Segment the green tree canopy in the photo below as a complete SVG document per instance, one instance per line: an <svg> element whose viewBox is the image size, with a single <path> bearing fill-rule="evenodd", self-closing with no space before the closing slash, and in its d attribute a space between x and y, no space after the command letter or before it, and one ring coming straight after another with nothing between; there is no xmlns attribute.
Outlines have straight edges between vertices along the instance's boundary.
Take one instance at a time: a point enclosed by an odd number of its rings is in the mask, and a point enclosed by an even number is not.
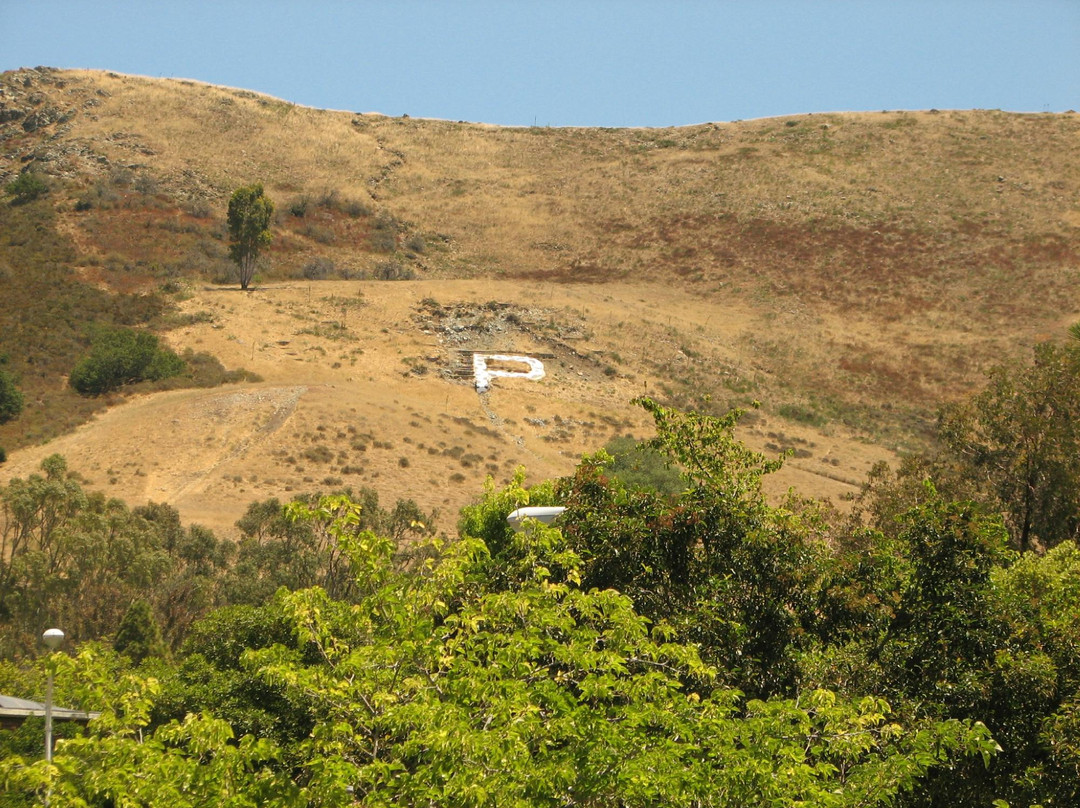
<svg viewBox="0 0 1080 808"><path fill-rule="evenodd" d="M167 642L177 646L191 623L214 606L216 583L233 543L217 541L209 531L196 525L181 529L177 513L166 506L149 505L132 511L121 501L84 490L77 475L69 472L64 458L55 454L42 461L41 472L0 485L0 658L22 656L40 644L41 625L61 625L73 642L111 637L117 630L129 604L142 599L150 603Z"/></svg>
<svg viewBox="0 0 1080 808"><path fill-rule="evenodd" d="M247 664L310 708L320 720L304 743L305 783L314 804L342 804L350 787L366 805L682 805L807 804L840 806L886 804L930 767L964 751L989 752L994 748L983 728L961 722L930 722L905 730L890 722L888 705L874 698L845 702L822 690L801 700L744 701L739 691L723 689L693 647L671 641L668 630L642 619L628 598L614 590L583 589L581 562L558 530L537 525L513 537L518 575L494 592L486 587L487 548L467 535L417 574L403 576L393 570L392 544L358 528L358 513L347 500L329 499L296 515L322 522L351 558L360 600L355 606L332 600L319 588L283 595L280 603L305 651L278 646L247 655Z"/></svg>
<svg viewBox="0 0 1080 808"><path fill-rule="evenodd" d="M270 226L274 210L273 202L265 195L261 183L238 188L231 196L228 207L227 220L230 239L230 257L237 264L241 288L247 290L254 275L257 259L262 248L269 244L271 239Z"/></svg>
<svg viewBox="0 0 1080 808"><path fill-rule="evenodd" d="M942 468L944 474L958 475L965 486L1002 509L1015 546L1024 551L1039 546L1046 548L1077 535L1080 528L1080 346L1037 345L1031 363L1009 362L991 369L987 388L970 399L943 409L940 434L951 455L945 460L953 465Z"/></svg>
<svg viewBox="0 0 1080 808"><path fill-rule="evenodd" d="M140 599L132 603L121 620L113 644L114 650L127 656L137 665L149 656L159 656L165 654L165 646L162 640L160 628L155 618L150 604Z"/></svg>
<svg viewBox="0 0 1080 808"><path fill-rule="evenodd" d="M792 693L797 652L814 632L822 581L822 561L828 553L811 511L770 505L761 489L761 478L780 467L780 461L749 450L733 436L740 412L736 410L720 417L671 409L645 398L638 402L655 417L656 435L648 444L659 457L684 470L683 490L677 497L663 496L653 490L628 487L610 473L607 454L585 460L574 475L559 485L559 500L568 508L562 520L565 538L581 557L585 587L613 588L631 597L639 611L650 619L670 621L682 641L699 643L703 657L720 667L723 681L755 697Z"/></svg>

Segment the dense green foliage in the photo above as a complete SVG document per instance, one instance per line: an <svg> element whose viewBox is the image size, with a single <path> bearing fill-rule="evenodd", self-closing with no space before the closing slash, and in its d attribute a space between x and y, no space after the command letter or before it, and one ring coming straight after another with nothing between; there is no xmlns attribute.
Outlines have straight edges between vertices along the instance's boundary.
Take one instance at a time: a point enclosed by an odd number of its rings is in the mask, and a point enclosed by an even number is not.
<svg viewBox="0 0 1080 808"><path fill-rule="evenodd" d="M60 455L43 460L41 472L0 485L0 658L20 657L29 652L40 637L40 625L60 625L74 642L108 638L136 661L165 647L178 650L193 622L218 605L265 603L279 587L298 588L318 585L345 597L352 587L347 562L334 540L311 523L289 521L277 500L253 504L239 524L244 537L238 544L220 540L199 524L184 527L174 507L153 503L129 509L123 502L86 491ZM394 558L403 566L413 562L405 543L430 533L431 515L422 513L412 500L399 501L390 509L381 508L376 493L365 488L357 496L365 505L363 524L379 527L401 549Z"/></svg>
<svg viewBox="0 0 1080 808"><path fill-rule="evenodd" d="M163 656L166 652L159 627L154 616L152 608L148 602L140 599L133 602L120 621L113 644L114 649L119 653L124 654L136 664L151 656Z"/></svg>
<svg viewBox="0 0 1080 808"><path fill-rule="evenodd" d="M125 385L143 381L153 381L179 375L185 370L184 362L171 350L160 345L157 337L151 333L127 328L113 328L99 327L94 331L89 354L76 364L69 377L70 385L82 395L101 395Z"/></svg>
<svg viewBox="0 0 1080 808"><path fill-rule="evenodd" d="M685 491L674 500L649 490L631 488L605 473L605 456L583 463L575 477L560 486L560 498L569 508L564 518L567 540L584 559L584 582L588 587L614 588L631 596L645 617L670 621L683 640L700 644L707 660L717 663L729 683L756 697L792 693L796 653L811 627L826 547L815 539L813 517L769 506L760 490L761 476L780 467L780 460L769 460L747 449L733 437L738 410L720 419L677 412L647 400L641 401L657 420L657 436L652 447L686 470Z"/></svg>
<svg viewBox="0 0 1080 808"><path fill-rule="evenodd" d="M319 586L335 598L350 598L354 588L349 562L335 538L311 522L291 518L276 498L252 503L237 524L242 536L237 546L236 560L223 583L224 595L228 603L258 605L264 603L280 588L297 589ZM431 534L435 515L423 513L413 500L399 500L390 511L380 507L378 494L373 489L363 488L354 495L360 507L360 525L388 538L399 550L398 563L407 563L409 547L418 540Z"/></svg>
<svg viewBox="0 0 1080 808"><path fill-rule="evenodd" d="M87 736L60 744L53 769L12 757L0 765L0 777L9 791L51 792L53 804L163 802L179 805L346 805L356 796L366 805L677 805L732 806L751 804L886 805L933 766L968 755L989 756L995 748L982 725L953 720L896 724L885 701L874 698L848 700L818 689L797 700L746 701L738 691L722 688L692 646L671 641L661 626L650 628L627 597L612 590L584 590L578 582L580 561L556 530L535 528L516 538L521 571L505 589L489 590L483 573L489 562L483 543L467 537L409 573L395 567L391 542L359 527L359 508L340 496L289 510L334 535L350 559L359 598L353 603L332 600L321 587L278 595L274 608L290 638L268 645L275 633L253 625L226 647L220 630L205 635L199 646L220 661L238 660L249 681L272 689L245 696L250 707L280 699L298 716L316 716L286 732L240 736L229 722L200 710L154 726L153 710L163 688L142 673L123 674L93 650L55 660L63 690L91 692L104 713ZM204 694L219 709L226 691L212 685Z"/></svg>
<svg viewBox="0 0 1080 808"><path fill-rule="evenodd" d="M227 222L230 238L229 256L237 264L241 288L247 290L254 275L257 260L262 248L269 244L271 239L270 228L274 210L273 202L265 195L261 183L238 188L230 198L227 215Z"/></svg>
<svg viewBox="0 0 1080 808"><path fill-rule="evenodd" d="M0 489L0 657L26 654L33 647L44 625L62 625L69 638L77 642L113 635L131 602L148 599L168 642L177 643L193 620L215 605L215 583L233 548L197 525L182 529L176 509L154 504L131 510L124 503L84 491L77 478L70 474L62 457L54 454L42 463L42 473L14 479Z"/></svg>

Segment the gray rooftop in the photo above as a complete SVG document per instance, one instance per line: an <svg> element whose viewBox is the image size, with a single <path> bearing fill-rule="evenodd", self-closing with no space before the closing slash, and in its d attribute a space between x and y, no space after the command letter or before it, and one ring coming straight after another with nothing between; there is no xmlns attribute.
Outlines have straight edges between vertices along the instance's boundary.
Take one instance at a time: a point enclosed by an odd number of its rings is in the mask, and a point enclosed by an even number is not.
<svg viewBox="0 0 1080 808"><path fill-rule="evenodd" d="M38 702L0 694L0 718L24 718L30 716L45 716L45 704ZM54 706L52 711L54 719L65 720L77 720L86 721L97 717L100 713L58 707Z"/></svg>

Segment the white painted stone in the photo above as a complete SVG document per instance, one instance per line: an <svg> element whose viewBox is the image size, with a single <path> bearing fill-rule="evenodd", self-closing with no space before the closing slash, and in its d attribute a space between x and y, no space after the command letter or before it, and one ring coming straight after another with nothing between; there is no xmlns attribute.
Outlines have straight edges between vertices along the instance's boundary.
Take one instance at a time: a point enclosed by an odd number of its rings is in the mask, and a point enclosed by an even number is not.
<svg viewBox="0 0 1080 808"><path fill-rule="evenodd" d="M473 353L473 362L475 383L477 391L481 393L487 392L490 387L491 381L494 377L515 378L524 378L530 380L538 380L544 377L545 373L543 363L539 360L532 357L516 355L490 354ZM489 360L521 363L528 366L528 371L514 371L494 369L489 369L487 365Z"/></svg>

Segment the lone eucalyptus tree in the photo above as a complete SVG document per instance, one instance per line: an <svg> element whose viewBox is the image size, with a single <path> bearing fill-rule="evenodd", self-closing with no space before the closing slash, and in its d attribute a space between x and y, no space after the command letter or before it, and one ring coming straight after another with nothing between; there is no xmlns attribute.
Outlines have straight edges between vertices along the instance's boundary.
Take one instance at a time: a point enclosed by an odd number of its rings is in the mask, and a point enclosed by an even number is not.
<svg viewBox="0 0 1080 808"><path fill-rule="evenodd" d="M254 275L257 259L261 248L269 244L271 237L269 228L274 209L273 202L265 195L261 183L238 188L230 198L227 218L230 237L230 257L237 264L241 288L247 290Z"/></svg>

